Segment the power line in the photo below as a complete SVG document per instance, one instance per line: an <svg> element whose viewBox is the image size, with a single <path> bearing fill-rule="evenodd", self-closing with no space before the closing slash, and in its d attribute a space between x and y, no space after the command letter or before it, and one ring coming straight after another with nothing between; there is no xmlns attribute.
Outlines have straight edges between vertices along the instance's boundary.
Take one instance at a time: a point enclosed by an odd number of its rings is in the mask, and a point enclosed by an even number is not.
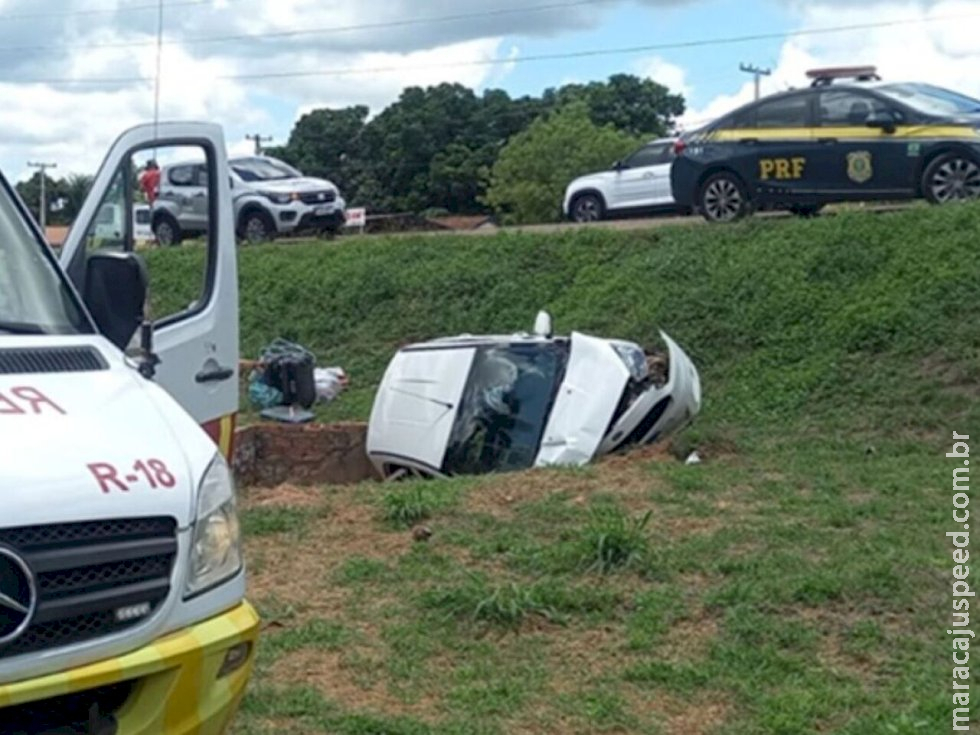
<svg viewBox="0 0 980 735"><path fill-rule="evenodd" d="M0 22L34 19L49 19L53 16L62 17L69 17L103 15L153 10L157 10L157 3L149 3L139 5L119 6L54 12L50 11L29 13L0 13ZM189 7L212 5L212 0L181 0L168 3L167 7L173 9Z"/></svg>
<svg viewBox="0 0 980 735"><path fill-rule="evenodd" d="M520 15L614 2L617 0L572 0L564 2L555 2L539 5L505 8L437 16L417 17L392 21L383 21L352 25L294 29L261 33L223 35L165 39L164 45L193 45L227 43L239 41L250 42L259 40L295 38L300 36L323 35L404 27L515 15ZM91 43L75 43L0 47L0 52L46 51L70 49L136 48L151 46L156 42L149 40ZM179 7L175 4L168 4L168 8Z"/></svg>
<svg viewBox="0 0 980 735"><path fill-rule="evenodd" d="M251 73L220 75L218 79L236 80L331 76L345 76L391 72L420 71L442 68L468 66L487 66L594 57L646 53L653 51L670 50L742 43L813 35L828 34L923 23L980 17L980 13L964 14L847 25L748 35L624 47L510 57L494 57L488 59L408 66L402 65L384 67L362 68L352 67L329 70Z"/></svg>
<svg viewBox="0 0 980 735"><path fill-rule="evenodd" d="M488 66L645 53L656 51L705 47L816 35L821 35L943 21L979 18L980 13L971 13L844 25L776 32L662 43L637 46L593 49L580 51L510 57L493 57L486 59L417 65L397 65L366 68L351 67L302 71L246 73L219 75L213 78L224 80L268 79L356 75L480 66ZM0 83L75 84L110 85L141 83L153 80L148 76L105 78L36 78L0 79Z"/></svg>

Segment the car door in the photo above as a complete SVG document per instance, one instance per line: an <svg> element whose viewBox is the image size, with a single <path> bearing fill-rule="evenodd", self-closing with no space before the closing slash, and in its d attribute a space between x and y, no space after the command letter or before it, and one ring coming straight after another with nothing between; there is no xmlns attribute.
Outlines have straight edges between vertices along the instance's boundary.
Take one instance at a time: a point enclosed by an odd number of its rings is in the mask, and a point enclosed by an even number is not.
<svg viewBox="0 0 980 735"><path fill-rule="evenodd" d="M839 199L863 199L879 196L911 195L915 188L915 170L919 159L917 144L897 135L898 127L905 122L905 113L896 106L865 90L831 88L819 92L816 113L816 143L814 156L817 187ZM875 120L892 120L893 125L882 124L868 125Z"/></svg>
<svg viewBox="0 0 980 735"><path fill-rule="evenodd" d="M662 198L664 189L669 190L670 184L669 180L670 172L669 162L664 162L666 143L646 145L623 161L614 179L612 203L608 205L608 209L619 209L652 206Z"/></svg>
<svg viewBox="0 0 980 735"><path fill-rule="evenodd" d="M113 145L97 175L91 191L68 234L61 256L62 265L81 292L89 256L95 251L109 249L134 250L133 211L139 159L145 158L150 150L158 160L192 151L203 159L209 189L217 193L207 207L208 235L206 244L192 264L178 262L168 249L147 258L149 277L147 320L152 323L153 351L159 360L154 380L170 393L211 435L226 454L230 453L234 418L238 405L239 322L236 253L224 136L219 126L202 123L164 123L136 127L124 133ZM121 242L107 242L97 236L98 212L107 204L115 204L124 211L125 235Z"/></svg>
<svg viewBox="0 0 980 735"><path fill-rule="evenodd" d="M739 144L740 172L761 199L777 204L791 203L810 188L810 181L813 174L811 158L813 143L810 127L811 121L810 92L782 94L762 101L740 115L740 129L733 131L732 139Z"/></svg>
<svg viewBox="0 0 980 735"><path fill-rule="evenodd" d="M173 202L178 221L182 230L193 233L203 232L206 227L207 197L207 187L201 186L202 174L202 164L186 164L170 167L166 173L166 187L160 196Z"/></svg>

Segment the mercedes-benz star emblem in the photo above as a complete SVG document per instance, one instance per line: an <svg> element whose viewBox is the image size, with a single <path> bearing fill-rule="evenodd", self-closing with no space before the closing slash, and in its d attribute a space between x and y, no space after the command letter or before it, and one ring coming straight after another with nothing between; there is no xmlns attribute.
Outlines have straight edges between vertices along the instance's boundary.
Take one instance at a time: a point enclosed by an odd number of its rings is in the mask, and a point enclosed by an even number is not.
<svg viewBox="0 0 980 735"><path fill-rule="evenodd" d="M15 552L5 547L0 547L0 647L11 642L23 634L30 624L37 605L37 591L33 574L23 559Z"/></svg>

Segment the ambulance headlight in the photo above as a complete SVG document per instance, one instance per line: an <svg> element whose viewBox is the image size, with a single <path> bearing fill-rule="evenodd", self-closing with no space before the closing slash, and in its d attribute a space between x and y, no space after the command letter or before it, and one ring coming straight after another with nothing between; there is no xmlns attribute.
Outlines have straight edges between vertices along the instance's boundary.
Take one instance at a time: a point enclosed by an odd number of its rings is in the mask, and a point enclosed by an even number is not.
<svg viewBox="0 0 980 735"><path fill-rule="evenodd" d="M242 554L234 485L231 473L223 456L217 454L203 478L199 488L196 520L194 525L189 574L184 597L190 597L208 590L238 574L242 567Z"/></svg>

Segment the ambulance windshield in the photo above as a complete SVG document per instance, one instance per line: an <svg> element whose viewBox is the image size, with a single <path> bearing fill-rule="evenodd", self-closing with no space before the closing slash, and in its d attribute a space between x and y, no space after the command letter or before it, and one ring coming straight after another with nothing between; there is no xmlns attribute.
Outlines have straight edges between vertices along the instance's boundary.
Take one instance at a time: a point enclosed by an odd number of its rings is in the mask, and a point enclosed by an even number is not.
<svg viewBox="0 0 980 735"><path fill-rule="evenodd" d="M73 334L90 332L91 328L63 279L59 276L52 258L47 257L10 197L9 190L5 183L0 189L0 340L10 334Z"/></svg>

